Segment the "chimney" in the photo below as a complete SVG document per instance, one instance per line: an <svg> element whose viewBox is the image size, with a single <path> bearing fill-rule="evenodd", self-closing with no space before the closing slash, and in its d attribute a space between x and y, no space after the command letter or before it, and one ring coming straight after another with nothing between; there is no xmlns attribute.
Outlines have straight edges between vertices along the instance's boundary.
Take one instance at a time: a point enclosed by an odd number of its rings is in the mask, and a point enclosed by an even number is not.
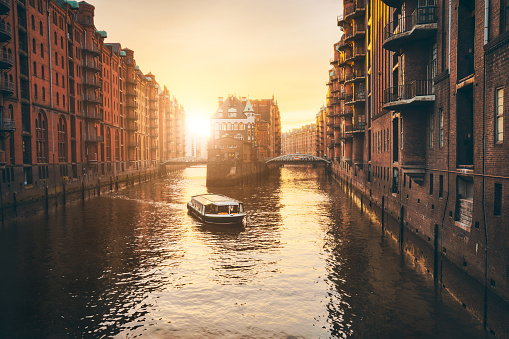
<svg viewBox="0 0 509 339"><path fill-rule="evenodd" d="M247 102L247 98L246 97L242 97L242 103L245 105Z"/></svg>
<svg viewBox="0 0 509 339"><path fill-rule="evenodd" d="M218 97L218 106L220 107L223 103L223 97Z"/></svg>

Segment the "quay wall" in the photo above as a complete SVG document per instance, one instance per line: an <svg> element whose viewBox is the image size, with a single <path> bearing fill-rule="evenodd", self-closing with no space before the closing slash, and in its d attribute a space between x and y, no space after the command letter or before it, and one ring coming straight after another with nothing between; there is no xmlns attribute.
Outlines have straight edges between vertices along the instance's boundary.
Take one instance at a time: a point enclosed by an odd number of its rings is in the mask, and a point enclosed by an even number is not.
<svg viewBox="0 0 509 339"><path fill-rule="evenodd" d="M207 173L206 186L234 186L239 184L251 182L251 181L266 175L271 171L279 167L277 164L267 164L263 162L252 162L240 163L232 161L224 161L220 162L207 162Z"/></svg>
<svg viewBox="0 0 509 339"><path fill-rule="evenodd" d="M484 267L480 266L474 267L470 263L466 264L465 258L469 256L459 250L460 246L453 246L455 240L446 228L456 227L453 220L447 221L448 216L445 199L433 207L437 213L437 218L431 218L414 206L409 206L398 199L398 194L392 194L389 183L384 184L382 180L372 180L368 183L360 176L353 175L334 162L330 174L338 183L342 189L362 212L370 215L372 219L381 229L382 236L388 236L398 242L401 253L410 259L418 270L433 277L438 295L442 296L442 290L448 293L477 319L486 326L486 330L500 338L509 338L509 310L507 296L507 290L501 291L501 286L490 284L485 289L484 278ZM420 200L408 194L408 199ZM427 207L431 207L423 201L418 201ZM461 238L466 243L468 239Z"/></svg>
<svg viewBox="0 0 509 339"><path fill-rule="evenodd" d="M141 170L124 171L116 175L106 176L102 176L84 175L78 179L67 180L60 178L57 180L48 179L40 182L36 185L28 186L20 185L20 187L13 185L6 184L0 185L0 217L2 222L21 217L25 217L53 209L57 209L67 204L88 199L89 198L146 182L173 172L185 169L187 165L179 164L166 164L148 168Z"/></svg>

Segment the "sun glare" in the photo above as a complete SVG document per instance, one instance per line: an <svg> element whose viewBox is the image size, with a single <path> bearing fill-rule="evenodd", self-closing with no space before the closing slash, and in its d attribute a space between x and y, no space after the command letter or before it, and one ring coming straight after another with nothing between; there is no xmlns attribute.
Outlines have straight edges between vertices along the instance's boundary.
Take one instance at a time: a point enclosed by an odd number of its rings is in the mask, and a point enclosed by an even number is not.
<svg viewBox="0 0 509 339"><path fill-rule="evenodd" d="M203 115L203 116L194 115L192 116L187 116L187 124L192 135L197 136L203 136L208 137L210 134L210 129L209 118Z"/></svg>

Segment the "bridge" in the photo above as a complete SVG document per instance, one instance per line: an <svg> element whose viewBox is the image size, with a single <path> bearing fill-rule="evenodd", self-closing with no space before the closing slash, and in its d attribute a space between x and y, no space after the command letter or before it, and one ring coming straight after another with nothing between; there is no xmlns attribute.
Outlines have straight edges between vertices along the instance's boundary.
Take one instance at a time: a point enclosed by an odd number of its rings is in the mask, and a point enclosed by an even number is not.
<svg viewBox="0 0 509 339"><path fill-rule="evenodd" d="M165 164L172 165L172 164L179 165L184 165L191 166L196 165L207 164L207 160L206 158L202 158L192 157L186 156L188 157L183 157L171 159L161 163L163 165L167 165Z"/></svg>
<svg viewBox="0 0 509 339"><path fill-rule="evenodd" d="M304 154L286 154L288 155L284 155L267 160L266 163L290 163L294 164L305 163L320 163L331 164L331 161L323 158L312 155Z"/></svg>

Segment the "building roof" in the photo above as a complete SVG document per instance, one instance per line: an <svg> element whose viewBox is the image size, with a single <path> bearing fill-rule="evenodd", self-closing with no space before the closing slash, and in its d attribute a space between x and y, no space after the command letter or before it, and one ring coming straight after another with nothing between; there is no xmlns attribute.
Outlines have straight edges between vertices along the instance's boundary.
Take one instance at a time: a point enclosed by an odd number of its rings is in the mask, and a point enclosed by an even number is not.
<svg viewBox="0 0 509 339"><path fill-rule="evenodd" d="M231 119L247 119L247 117L244 113L245 107L241 100L240 100L234 96L228 96L227 98L213 115L210 119L222 119L226 118ZM221 117L218 115L221 113L227 113ZM231 116L228 113L232 113L236 113L235 116Z"/></svg>

